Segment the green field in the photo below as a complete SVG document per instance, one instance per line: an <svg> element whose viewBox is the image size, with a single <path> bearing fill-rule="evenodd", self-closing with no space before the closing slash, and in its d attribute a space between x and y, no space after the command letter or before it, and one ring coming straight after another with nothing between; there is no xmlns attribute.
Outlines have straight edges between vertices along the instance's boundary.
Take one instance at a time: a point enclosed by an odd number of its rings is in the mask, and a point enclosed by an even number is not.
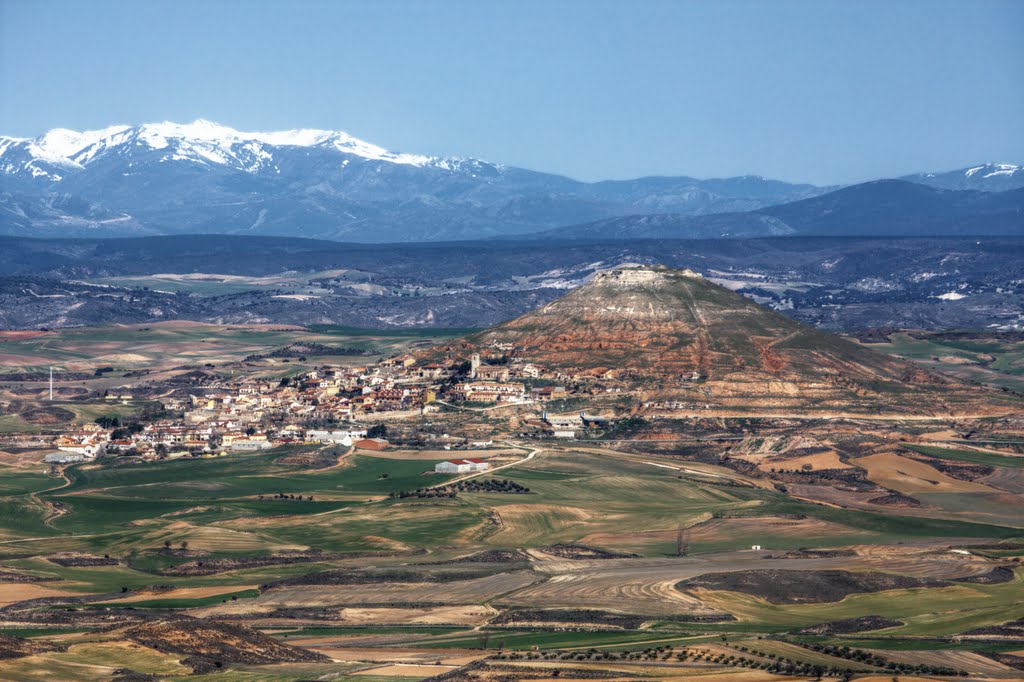
<svg viewBox="0 0 1024 682"><path fill-rule="evenodd" d="M1024 468L1024 457L1013 457L973 450L955 449L914 444L905 446L916 452L937 458L995 467Z"/></svg>
<svg viewBox="0 0 1024 682"><path fill-rule="evenodd" d="M974 339L955 339L931 334L923 338L915 338L905 332L892 335L889 343L868 343L869 348L906 358L936 368L964 379L985 383L1018 391L1024 391L1024 342L1005 340L995 333L990 338Z"/></svg>
<svg viewBox="0 0 1024 682"><path fill-rule="evenodd" d="M798 641L839 642L847 646L930 651L997 651L999 646L953 648L934 645L941 638L1012 620L1024 611L1024 568L1005 584L959 584L852 595L833 603L775 604L738 592L693 590L676 595L737 619L706 623L689 620L671 610L643 616L644 628L539 628L487 625L489 615L511 608L538 608L561 603L630 613L654 591L663 600L682 569L699 562L738 570L782 566L739 551L758 543L775 550L942 542L946 538L1019 541L1024 532L1011 526L872 512L814 504L769 488L749 487L748 478L732 473L720 480L686 475L616 452L593 447L545 444L536 456L499 474L529 489L529 494L461 493L456 497L390 499L387 494L442 484L452 477L433 474L435 459L395 459L350 453L338 465L314 470L279 463L284 455L315 450L314 446L291 446L260 453L118 465L116 461L73 465L66 470L69 484L38 469L0 466L0 560L6 570L57 579L30 587L72 596L96 595L91 603L47 602L41 609L63 614L69 607L82 616L132 610L157 615L170 611L213 618L234 614L283 642L316 641L330 647L357 646L399 649L435 660L455 651L560 651L641 652L658 646L740 645L813 664L832 665L831 657L781 641L756 638L788 636L803 627L844 618L877 615L903 620L905 625L856 637L806 638ZM46 641L62 633L83 639L68 650L0 663L0 679L39 679L43 670L68 680L87 679L83 665L105 670L125 667L182 680L374 679L373 675L353 675L350 664L229 665L223 672L191 676L174 656L146 649L136 656L108 630L76 628L73 620L64 628L19 626L10 633ZM313 547L326 553L309 559L191 576L163 572L181 564L274 555ZM549 545L573 542L639 556L607 562L556 558ZM493 548L541 550L532 556L503 563L447 564L446 559ZM45 557L68 550L115 557L119 565L64 567ZM323 571L372 574L365 583L273 584ZM675 558L676 528L693 526L688 557ZM368 621L309 620L318 615L351 611ZM280 613L270 623L252 620L269 609L298 614L293 625ZM926 454L963 459L977 453L929 448ZM63 513L45 522L48 503L59 503ZM793 533L782 521L807 524L808 532ZM432 579L448 570L465 576L441 582ZM206 588L199 592L162 594L167 588ZM920 556L934 567L944 563L927 551ZM597 592L586 590L590 579L606 581ZM467 625L465 612L483 614ZM943 504L971 504L970 496ZM284 493L304 499L274 499ZM536 601L521 597L536 589Z"/></svg>

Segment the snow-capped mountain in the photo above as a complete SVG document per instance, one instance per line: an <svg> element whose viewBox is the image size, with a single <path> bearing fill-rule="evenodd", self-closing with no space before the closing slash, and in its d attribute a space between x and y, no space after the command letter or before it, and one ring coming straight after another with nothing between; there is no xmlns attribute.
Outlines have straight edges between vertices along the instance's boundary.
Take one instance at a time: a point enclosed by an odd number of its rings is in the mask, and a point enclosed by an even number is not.
<svg viewBox="0 0 1024 682"><path fill-rule="evenodd" d="M834 189L776 181L757 176L704 180L687 177L653 177L592 183L468 158L438 157L391 151L339 131L302 129L273 132L243 132L202 119L185 125L168 122L134 126L119 125L91 131L54 129L37 138L0 137L0 234L31 236L126 236L193 233L270 234L369 242L447 240L515 235L622 216L671 213L687 216L747 211L818 196ZM987 172L976 171L967 178L1001 177L1003 166Z"/></svg>
<svg viewBox="0 0 1024 682"><path fill-rule="evenodd" d="M669 211L695 214L748 209L814 195L827 190L752 177L707 181L684 177L589 183L468 158L438 157L390 151L342 132L304 129L273 132L244 132L201 119L190 124L160 123L137 126L115 126L93 131L52 130L35 139L0 137L0 234L51 236L108 236L207 232L311 236L358 241L398 241L457 239L510 235L617 215Z"/></svg>
<svg viewBox="0 0 1024 682"><path fill-rule="evenodd" d="M70 172L81 170L111 155L126 156L134 146L136 152L157 152L156 162L182 161L203 165L223 166L253 174L263 171L281 172L274 162L274 147L319 148L365 159L422 167L431 166L449 169L459 165L465 160L436 158L412 154L395 153L351 136L343 132L309 129L268 132L243 132L205 120L198 120L189 124L164 123L148 124L137 127L114 126L99 130L79 132L66 129L53 129L37 139L0 137L0 171L9 175L29 174L33 178L46 177L57 182Z"/></svg>
<svg viewBox="0 0 1024 682"><path fill-rule="evenodd" d="M922 173L906 176L901 179L942 189L992 191L1005 191L1024 187L1024 166L1014 164L996 163L988 163L941 173Z"/></svg>

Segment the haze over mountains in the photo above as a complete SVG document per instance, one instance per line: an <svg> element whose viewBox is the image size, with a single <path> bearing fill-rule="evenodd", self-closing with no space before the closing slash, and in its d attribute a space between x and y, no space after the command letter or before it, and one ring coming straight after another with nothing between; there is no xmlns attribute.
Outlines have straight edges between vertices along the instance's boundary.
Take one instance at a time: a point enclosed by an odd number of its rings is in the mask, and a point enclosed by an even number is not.
<svg viewBox="0 0 1024 682"><path fill-rule="evenodd" d="M0 234L43 237L100 237L208 233L298 236L363 242L430 241L514 236L586 224L559 232L561 237L744 237L801 234L826 235L992 235L1021 233L1024 169L1017 165L991 164L942 173L923 173L895 181L839 188L787 183L754 176L706 180L683 177L653 177L592 183L468 158L433 157L389 151L341 132L317 130L247 133L202 120L189 124L164 123L81 132L57 129L33 139L0 137Z"/></svg>

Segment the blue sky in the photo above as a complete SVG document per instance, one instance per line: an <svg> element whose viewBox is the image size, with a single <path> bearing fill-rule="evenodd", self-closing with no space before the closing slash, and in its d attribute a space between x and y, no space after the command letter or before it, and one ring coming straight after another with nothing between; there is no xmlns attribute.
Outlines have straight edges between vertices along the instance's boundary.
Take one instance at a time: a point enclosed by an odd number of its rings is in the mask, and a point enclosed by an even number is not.
<svg viewBox="0 0 1024 682"><path fill-rule="evenodd" d="M590 180L668 174L717 177L749 173L815 183L844 183L923 170L943 170L983 161L1024 162L1024 2L994 0L625 2L574 1L458 2L345 2L0 0L0 133L31 137L53 127L96 128L112 124L205 118L238 128L258 130L304 127L339 129L397 151L471 156Z"/></svg>

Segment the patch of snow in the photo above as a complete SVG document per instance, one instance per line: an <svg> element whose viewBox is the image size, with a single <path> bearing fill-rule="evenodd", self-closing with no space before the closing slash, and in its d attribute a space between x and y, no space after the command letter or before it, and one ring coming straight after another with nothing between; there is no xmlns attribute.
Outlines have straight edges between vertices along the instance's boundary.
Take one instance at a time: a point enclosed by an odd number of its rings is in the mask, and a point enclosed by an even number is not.
<svg viewBox="0 0 1024 682"><path fill-rule="evenodd" d="M991 172L984 175L985 178L1002 175L1006 175L1010 176L1016 174L1021 168L1014 166L1008 166L1002 165L996 170Z"/></svg>
<svg viewBox="0 0 1024 682"><path fill-rule="evenodd" d="M967 296L958 292L948 292L934 297L941 300L952 301L960 300L966 298Z"/></svg>

